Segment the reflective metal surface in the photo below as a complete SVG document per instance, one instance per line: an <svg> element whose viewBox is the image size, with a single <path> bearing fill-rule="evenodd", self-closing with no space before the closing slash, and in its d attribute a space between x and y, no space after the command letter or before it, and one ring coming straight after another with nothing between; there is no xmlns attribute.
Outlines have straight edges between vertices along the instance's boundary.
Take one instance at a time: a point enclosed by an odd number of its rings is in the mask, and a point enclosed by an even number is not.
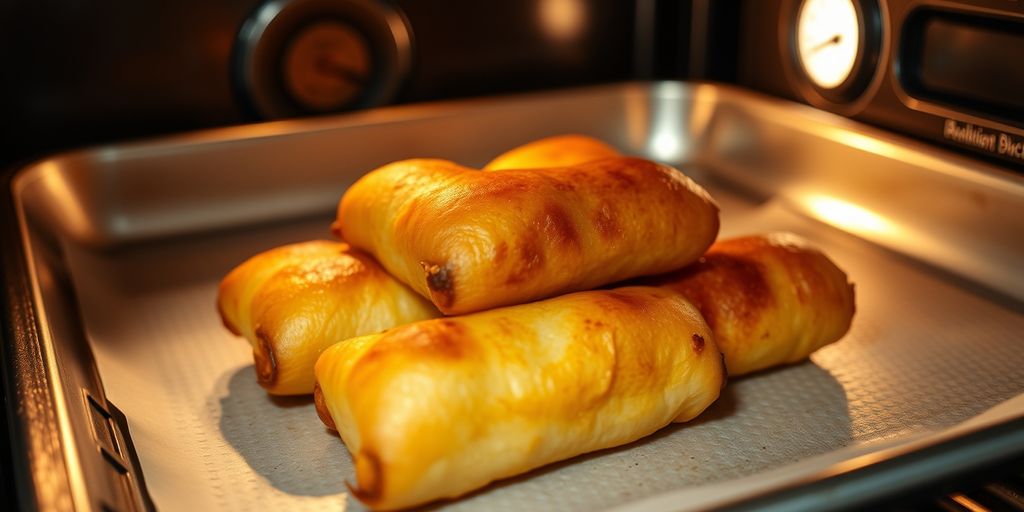
<svg viewBox="0 0 1024 512"><path fill-rule="evenodd" d="M61 232L80 242L102 246L225 227L260 220L275 220L328 211L349 183L364 172L392 160L422 156L453 158L473 165L519 142L550 133L585 132L604 139L630 152L677 164L695 164L765 195L783 197L807 214L862 237L974 281L1018 300L1024 300L1024 273L1018 271L1024 248L1024 178L1017 174L809 108L719 86L670 83L582 89L568 93L527 95L502 101L479 100L387 109L316 121L287 121L208 131L148 143L102 148L47 160L25 170L16 185L21 194L41 194L25 203Z"/></svg>

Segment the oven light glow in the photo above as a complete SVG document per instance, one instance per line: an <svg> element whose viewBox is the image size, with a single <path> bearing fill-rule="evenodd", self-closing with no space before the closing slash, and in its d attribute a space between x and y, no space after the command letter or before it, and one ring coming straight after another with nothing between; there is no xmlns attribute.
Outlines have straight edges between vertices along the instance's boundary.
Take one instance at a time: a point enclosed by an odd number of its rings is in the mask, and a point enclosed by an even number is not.
<svg viewBox="0 0 1024 512"><path fill-rule="evenodd" d="M586 6L582 0L542 0L539 5L539 15L541 26L551 39L561 41L571 40L578 36L583 28L586 20Z"/></svg>
<svg viewBox="0 0 1024 512"><path fill-rule="evenodd" d="M650 149L652 154L657 160L674 162L680 158L681 146L678 135L668 131L663 131L654 136L651 141L651 145Z"/></svg>
<svg viewBox="0 0 1024 512"><path fill-rule="evenodd" d="M868 232L882 234L894 233L897 229L887 219L871 211L857 205L832 197L820 195L815 195L805 198L804 203L817 218L841 228L857 233Z"/></svg>
<svg viewBox="0 0 1024 512"><path fill-rule="evenodd" d="M860 28L862 24L853 0L805 0L798 13L797 40L799 60L812 81L822 88L831 89L838 87L849 78L856 63L861 44L859 37Z"/></svg>

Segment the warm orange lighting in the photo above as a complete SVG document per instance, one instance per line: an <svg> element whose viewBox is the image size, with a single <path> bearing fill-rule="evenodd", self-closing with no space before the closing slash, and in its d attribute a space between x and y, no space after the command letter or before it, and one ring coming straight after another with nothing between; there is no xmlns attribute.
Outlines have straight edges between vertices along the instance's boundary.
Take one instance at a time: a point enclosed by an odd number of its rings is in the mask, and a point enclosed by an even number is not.
<svg viewBox="0 0 1024 512"><path fill-rule="evenodd" d="M860 134L852 131L835 130L831 135L836 140L846 145L874 154L885 156L892 158L901 158L900 149L892 144L867 135Z"/></svg>
<svg viewBox="0 0 1024 512"><path fill-rule="evenodd" d="M539 5L539 16L541 25L548 36L554 40L564 41L573 39L579 35L586 22L586 11L584 2L580 0L542 0Z"/></svg>
<svg viewBox="0 0 1024 512"><path fill-rule="evenodd" d="M985 512L989 509L965 495L961 493L956 493L949 496L951 499L971 512Z"/></svg>
<svg viewBox="0 0 1024 512"><path fill-rule="evenodd" d="M896 230L895 226L885 218L869 210L854 204L828 196L820 195L811 195L804 198L802 202L819 219L851 232L858 233L869 232L879 234L893 234Z"/></svg>

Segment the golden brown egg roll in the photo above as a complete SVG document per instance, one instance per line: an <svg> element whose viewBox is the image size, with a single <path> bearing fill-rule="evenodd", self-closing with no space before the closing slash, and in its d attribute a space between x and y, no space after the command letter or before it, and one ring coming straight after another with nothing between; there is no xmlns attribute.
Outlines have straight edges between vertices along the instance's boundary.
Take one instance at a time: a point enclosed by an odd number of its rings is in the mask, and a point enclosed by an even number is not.
<svg viewBox="0 0 1024 512"><path fill-rule="evenodd" d="M333 343L356 336L376 332L398 325L439 316L439 312L428 301L387 274L370 256L343 243L327 241L309 241L275 248L252 257L231 271L222 281L219 288L218 309L225 325L231 332L245 337L252 345L258 382L273 395L309 394L313 392L314 382L313 368L321 352Z"/></svg>
<svg viewBox="0 0 1024 512"><path fill-rule="evenodd" d="M342 342L327 349L316 364L318 413L327 425L337 429L354 458L356 482L351 491L362 501L377 509L403 508L464 494L488 483L587 452L625 444L645 436L674 421L690 421L716 400L724 383L724 366L710 330L695 308L683 296L669 290L647 287L630 287L611 290L579 292L537 302L462 316L423 321Z"/></svg>
<svg viewBox="0 0 1024 512"><path fill-rule="evenodd" d="M855 309L854 288L843 271L824 254L796 235L777 233L772 235L751 236L716 242L698 263L671 274L643 281L682 293L698 308L711 328L724 355L729 375L734 376L802 360L818 349L841 338L849 329Z"/></svg>
<svg viewBox="0 0 1024 512"><path fill-rule="evenodd" d="M729 375L738 375L801 360L819 348L840 339L848 330L854 310L853 286L847 283L846 275L824 255L794 235L774 234L719 242L713 245L704 260L661 280L692 298L707 318L726 357ZM489 169L569 165L615 155L614 149L598 140L578 135L566 135L546 138L515 148L488 164ZM797 269L773 280L768 277L770 272L789 267ZM794 324L787 308L778 306L789 303L799 314ZM802 322L810 323L810 329L805 330ZM800 289L807 300L800 301ZM780 290L773 292L771 283Z"/></svg>
<svg viewBox="0 0 1024 512"><path fill-rule="evenodd" d="M718 208L707 192L675 168L640 159L620 157L593 161L570 167L479 172L444 160L420 159L396 162L371 172L352 185L340 202L334 232L353 246L369 251L393 275L427 297L445 314L460 314L587 289L636 276L668 272L694 262L713 243L719 228Z"/></svg>
<svg viewBox="0 0 1024 512"><path fill-rule="evenodd" d="M575 165L595 160L620 156L619 152L609 145L597 139L582 135L568 134L548 137L519 146L495 158L483 168L488 171L499 170L529 168L562 167Z"/></svg>
<svg viewBox="0 0 1024 512"><path fill-rule="evenodd" d="M276 284L273 297L260 300L274 300L273 312L288 312L294 307L290 321L294 324L310 322L299 337L284 343L269 338L267 326L257 333L256 325L262 322L251 320L251 298L273 275L280 279L282 269L294 273L299 264L324 268L348 268L355 257L365 261L368 257L338 243L326 242L310 242L267 252L250 260L224 281L221 292L220 309L225 324L233 333L244 335L253 346L260 381L276 394L303 394L312 392L312 374L316 356L328 345L345 338L331 339L325 337L341 335L347 338L404 323L406 319L417 320L438 316L439 312L418 295L412 308L405 309L414 316L410 317L400 312L394 314L395 306L409 302L409 289L380 274L383 270L372 260L365 267L386 283L380 290L372 291L365 279L347 281L352 285L337 282L329 287L321 286L316 293L336 295L322 298L326 303L332 300L342 303L369 294L376 295L376 300L348 306L345 310L352 330L347 331L339 324L340 332L320 332L317 327L327 321L324 314L309 311L307 293L302 291L309 284L301 279L287 279ZM509 163L517 162L534 166L556 163L570 164L615 155L614 150L599 140L577 135L566 135L546 138L510 150L498 158ZM372 319L365 328L358 328L352 321L359 317ZM304 382L286 382L303 373L310 375ZM278 365L295 370L283 371L289 377L277 377ZM397 292L397 297L385 297L390 292ZM241 300L248 300L247 306L241 307ZM282 379L274 385L269 382L278 378ZM389 313L393 319L387 320ZM301 319L297 315L307 315Z"/></svg>

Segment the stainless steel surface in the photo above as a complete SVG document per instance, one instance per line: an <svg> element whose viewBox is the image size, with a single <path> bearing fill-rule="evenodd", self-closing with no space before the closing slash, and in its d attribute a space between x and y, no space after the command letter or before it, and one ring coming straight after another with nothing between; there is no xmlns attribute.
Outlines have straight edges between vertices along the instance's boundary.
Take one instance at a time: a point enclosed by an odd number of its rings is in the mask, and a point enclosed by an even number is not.
<svg viewBox="0 0 1024 512"><path fill-rule="evenodd" d="M1020 272L1024 248L1024 218L1019 214L1024 206L1024 176L919 143L825 113L811 112L798 116L788 115L777 105L765 104L756 113L747 108L724 108L716 110L712 136L701 146L707 154L698 156L699 161L742 183L789 202L803 213L866 239L991 288L1018 300L1024 300L1024 273ZM756 122L752 119L771 119L770 123Z"/></svg>
<svg viewBox="0 0 1024 512"><path fill-rule="evenodd" d="M820 478L836 464L875 452L879 443L911 444L927 432L944 431L1024 391L1024 350L1020 350L1022 279L1016 271L1021 254L1023 190L1019 177L807 108L709 84L628 84L562 92L387 109L324 120L263 124L80 152L34 164L21 172L14 186L47 342L53 352L52 377L71 396L77 377L61 370L58 354L86 339L94 352L107 397L126 414L148 484L158 509L359 507L341 496L352 465L340 441L323 430L309 401L269 399L255 383L248 347L224 332L212 306L217 282L231 267L257 251L291 241L328 236L329 217L344 188L364 172L389 161L414 156L444 157L474 166L519 143L552 134L574 132L601 137L627 152L675 163L708 186L723 208L723 236L774 230L794 231L822 246L857 284L858 312L850 335L805 363L736 380L713 408L691 425L670 427L639 443L578 458L494 486L447 506L486 509L590 509L611 506L681 508L673 493L721 486L720 502L794 482L796 466L801 478ZM64 411L65 452L78 451L74 414Z"/></svg>

